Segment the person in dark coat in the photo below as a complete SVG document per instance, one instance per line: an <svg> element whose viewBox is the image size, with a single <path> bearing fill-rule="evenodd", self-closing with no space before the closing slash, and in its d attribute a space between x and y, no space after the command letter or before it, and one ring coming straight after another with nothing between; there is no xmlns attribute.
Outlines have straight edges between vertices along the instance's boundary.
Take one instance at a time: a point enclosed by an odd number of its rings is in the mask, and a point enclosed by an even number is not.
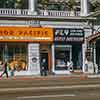
<svg viewBox="0 0 100 100"><path fill-rule="evenodd" d="M0 75L1 78L5 73L7 78L8 78L8 73L7 66L7 62L6 61L3 65L4 69L3 73Z"/></svg>
<svg viewBox="0 0 100 100"><path fill-rule="evenodd" d="M46 59L42 59L41 66L41 76L47 76L47 66Z"/></svg>

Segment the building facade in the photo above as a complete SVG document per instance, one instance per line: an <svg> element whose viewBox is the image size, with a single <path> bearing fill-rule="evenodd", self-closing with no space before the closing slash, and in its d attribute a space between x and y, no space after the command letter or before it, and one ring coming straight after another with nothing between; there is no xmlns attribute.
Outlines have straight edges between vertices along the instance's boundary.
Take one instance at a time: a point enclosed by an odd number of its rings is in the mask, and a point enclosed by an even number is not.
<svg viewBox="0 0 100 100"><path fill-rule="evenodd" d="M38 1L36 0L26 0L27 4L26 8L21 8L21 6L17 6L20 8L15 7L14 9L5 8L1 8L0 11L0 60L4 61L7 60L10 66L10 69L15 67L15 75L39 75L40 73L42 60L45 59L47 67L48 73L62 74L66 74L69 73L67 62L72 60L73 62L73 69L76 70L84 72L85 67L84 66L85 58L85 54L87 46L85 37L91 35L91 29L84 29L84 26L88 25L87 24L87 19L83 16L87 16L89 12L88 7L88 0L78 0L79 8L77 11L71 11L47 10L45 4L43 10L38 9Z"/></svg>

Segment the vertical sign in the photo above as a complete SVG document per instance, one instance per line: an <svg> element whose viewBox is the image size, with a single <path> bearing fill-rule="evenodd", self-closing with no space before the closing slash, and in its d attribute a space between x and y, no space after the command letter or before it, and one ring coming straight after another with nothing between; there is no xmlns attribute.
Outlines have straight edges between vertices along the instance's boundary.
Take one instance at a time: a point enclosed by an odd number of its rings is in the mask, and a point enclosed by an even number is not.
<svg viewBox="0 0 100 100"><path fill-rule="evenodd" d="M28 46L28 58L29 62L28 60L29 65L28 63L29 69L28 69L31 73L36 74L40 74L40 67L39 54L39 44L37 43L29 43Z"/></svg>

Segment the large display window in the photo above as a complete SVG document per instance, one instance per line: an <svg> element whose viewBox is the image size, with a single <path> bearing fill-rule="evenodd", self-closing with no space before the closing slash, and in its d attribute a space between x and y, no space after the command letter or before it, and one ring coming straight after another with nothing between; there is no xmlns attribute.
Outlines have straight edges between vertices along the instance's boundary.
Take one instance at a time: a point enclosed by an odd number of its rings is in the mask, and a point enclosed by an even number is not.
<svg viewBox="0 0 100 100"><path fill-rule="evenodd" d="M72 46L70 45L57 45L56 43L55 48L55 70L67 70L68 68L67 66L67 62L71 60L72 56L71 52L72 48Z"/></svg>
<svg viewBox="0 0 100 100"><path fill-rule="evenodd" d="M27 43L0 43L0 61L3 62L6 60L8 61L9 70L13 69L17 71L19 71L23 70L23 71L27 70Z"/></svg>

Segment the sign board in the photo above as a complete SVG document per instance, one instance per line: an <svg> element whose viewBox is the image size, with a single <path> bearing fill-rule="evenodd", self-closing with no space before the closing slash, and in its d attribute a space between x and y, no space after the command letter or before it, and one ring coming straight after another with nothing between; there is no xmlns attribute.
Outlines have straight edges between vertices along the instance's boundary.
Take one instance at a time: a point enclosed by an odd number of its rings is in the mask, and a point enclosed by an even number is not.
<svg viewBox="0 0 100 100"><path fill-rule="evenodd" d="M53 29L51 28L41 28L27 27L0 27L0 41L17 42L15 41L19 42L17 41L22 42L26 42L24 41L29 42L52 42L53 40Z"/></svg>
<svg viewBox="0 0 100 100"><path fill-rule="evenodd" d="M56 41L65 42L83 42L84 40L84 30L82 29L77 29L69 28L71 29L66 28L62 29L59 28L55 29L55 43Z"/></svg>

